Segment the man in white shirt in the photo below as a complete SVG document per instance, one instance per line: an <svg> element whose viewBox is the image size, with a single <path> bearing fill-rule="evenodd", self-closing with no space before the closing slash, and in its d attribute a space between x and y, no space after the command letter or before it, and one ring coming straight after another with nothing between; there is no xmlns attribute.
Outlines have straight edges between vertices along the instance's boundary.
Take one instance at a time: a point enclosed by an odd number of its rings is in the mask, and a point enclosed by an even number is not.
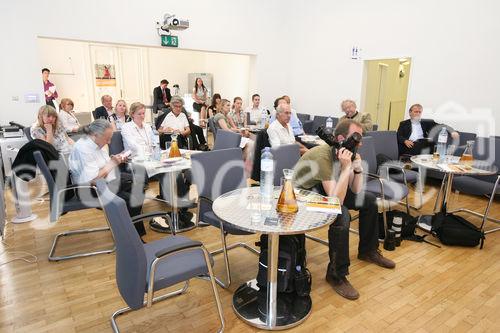
<svg viewBox="0 0 500 333"><path fill-rule="evenodd" d="M259 94L255 94L253 95L252 96L252 106L248 106L244 111L245 113L250 115L250 121L253 125L259 123L262 115L262 108L260 108L260 96Z"/></svg>
<svg viewBox="0 0 500 333"><path fill-rule="evenodd" d="M107 120L97 119L89 125L84 128L84 133L88 135L82 138L76 142L69 158L69 167L73 181L78 184L95 184L96 180L101 179L106 180L111 191L121 198L125 200L129 212L131 217L141 214L144 198L144 185L145 179L139 179L139 173L137 178L133 179L131 175L126 173L120 173L118 166L127 161L127 156L121 154L109 156L107 152L102 148L110 143L113 133L113 129L111 125ZM135 223L134 225L141 237L146 234L143 223ZM81 199L88 198L89 193L80 191L79 194ZM95 196L95 192L89 194Z"/></svg>
<svg viewBox="0 0 500 333"><path fill-rule="evenodd" d="M179 145L183 147L187 147L187 138L191 133L189 122L186 116L182 111L183 102L182 98L174 96L171 101L172 110L167 114L158 130L159 133L163 135L177 134L179 135L178 140Z"/></svg>
<svg viewBox="0 0 500 333"><path fill-rule="evenodd" d="M292 129L290 125L290 120L292 115L289 103L282 103L277 106L276 111L276 120L271 123L267 131L269 137L269 141L272 147L275 147L286 144L298 144L300 147L300 151L301 155L305 153L308 149L303 145L295 140L295 137Z"/></svg>

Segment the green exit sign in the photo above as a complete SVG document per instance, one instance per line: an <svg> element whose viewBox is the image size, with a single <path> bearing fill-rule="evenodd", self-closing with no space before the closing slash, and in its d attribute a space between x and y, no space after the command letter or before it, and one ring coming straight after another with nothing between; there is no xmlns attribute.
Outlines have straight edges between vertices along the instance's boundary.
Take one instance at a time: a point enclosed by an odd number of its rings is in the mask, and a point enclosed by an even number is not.
<svg viewBox="0 0 500 333"><path fill-rule="evenodd" d="M178 47L178 36L166 35L162 35L161 38L161 44L162 46L173 47Z"/></svg>

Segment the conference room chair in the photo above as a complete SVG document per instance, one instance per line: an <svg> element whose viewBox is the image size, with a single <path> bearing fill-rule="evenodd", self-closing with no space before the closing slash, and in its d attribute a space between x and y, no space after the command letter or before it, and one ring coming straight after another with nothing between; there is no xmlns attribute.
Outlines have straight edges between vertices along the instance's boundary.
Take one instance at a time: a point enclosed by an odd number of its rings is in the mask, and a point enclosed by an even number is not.
<svg viewBox="0 0 500 333"><path fill-rule="evenodd" d="M306 122L311 120L311 116L308 114L301 113L297 113L297 118L304 124Z"/></svg>
<svg viewBox="0 0 500 333"><path fill-rule="evenodd" d="M256 135L254 148L253 161L252 169L250 177L253 181L260 182L260 173L261 171L260 166L262 151L265 147L270 147L269 137L266 130L260 130L254 135Z"/></svg>
<svg viewBox="0 0 500 333"><path fill-rule="evenodd" d="M415 185L415 191L419 193L420 199L419 207L413 207L416 209L420 209L423 201L422 195L423 187L423 181L420 177L420 172L413 170L404 168L404 164L399 161L399 151L396 131L369 131L365 135L373 138L376 156L380 154L390 159L382 165L378 165L378 174L382 176L386 179L404 184L406 186Z"/></svg>
<svg viewBox="0 0 500 333"><path fill-rule="evenodd" d="M373 137L368 136L363 138L363 143L358 152L365 164L364 168L365 168L364 172L367 179L364 187L364 191L374 194L377 198L381 200L382 206L382 212L384 223L384 227L387 228L386 212L385 203L388 202L394 202L398 203L405 198L406 213L410 214L408 197L409 191L407 186L398 182L380 176L377 172L377 163L375 149L375 143Z"/></svg>
<svg viewBox="0 0 500 333"><path fill-rule="evenodd" d="M326 125L326 120L330 117L326 116L316 116L318 115L314 116L313 121L312 127L313 128L309 129L309 132L305 134L308 134L315 135L318 128ZM334 129L337 125L339 120L339 118L333 117L331 117L333 121L333 127Z"/></svg>
<svg viewBox="0 0 500 333"><path fill-rule="evenodd" d="M372 131L377 131L378 129L378 124L373 124L372 127Z"/></svg>
<svg viewBox="0 0 500 333"><path fill-rule="evenodd" d="M63 159L51 162L51 168L48 167L42 155L39 151L35 151L34 155L37 165L45 179L49 189L50 203L49 210L50 218L50 222L57 222L61 215L69 212L92 208L101 208L99 200L88 195L83 199L76 195L76 191L83 189L88 193L96 187L89 185L82 185L72 184L68 179L69 171ZM59 256L54 255L58 241L61 237L105 231L109 230L108 226L104 227L69 231L57 234L53 242L48 258L51 261L57 261L114 252L115 248L97 251Z"/></svg>
<svg viewBox="0 0 500 333"><path fill-rule="evenodd" d="M486 222L491 221L499 224L500 220L493 218L489 216L491 206L496 196L500 194L500 188L499 184L500 176L500 138L490 137L491 138L482 137L478 137L473 150L474 165L483 168L487 168L491 167L496 170L496 174L484 176L462 176L454 177L452 187L457 193L463 193L476 196L485 196L489 198L488 203L483 213L464 208L459 208L455 210L450 210L451 213L458 212L466 212L481 218L482 220L480 228L484 231ZM484 233L489 233L500 230L500 226L486 231ZM457 206L460 207L459 203Z"/></svg>
<svg viewBox="0 0 500 333"><path fill-rule="evenodd" d="M241 139L241 135L238 133L233 132L228 130L221 130L216 134L218 134L215 140L212 150L217 150L233 148L238 148L240 145Z"/></svg>
<svg viewBox="0 0 500 333"><path fill-rule="evenodd" d="M283 169L293 169L300 158L300 148L298 144L286 144L271 148L271 152L273 156L274 162L274 186L281 186L281 178L284 177L283 173Z"/></svg>
<svg viewBox="0 0 500 333"><path fill-rule="evenodd" d="M209 128L212 133L214 140L216 139L217 131L217 129L214 122L213 117L209 118L208 119Z"/></svg>
<svg viewBox="0 0 500 333"><path fill-rule="evenodd" d="M96 187L116 244L116 282L120 293L127 306L114 312L111 317L112 330L116 333L120 332L116 320L118 316L145 307L149 308L155 303L187 292L190 279L197 278L205 279L210 282L220 322L219 332L223 332L225 324L222 307L213 274L213 259L201 242L192 240L186 237L175 235L143 244L133 225L134 220L130 216L126 207L125 201L112 193L103 180L98 180ZM183 288L158 296L154 296L155 292L171 287L180 283L184 283Z"/></svg>
<svg viewBox="0 0 500 333"><path fill-rule="evenodd" d="M245 243L239 242L228 245L226 239L228 235L252 235L253 233L243 231L219 219L212 210L212 204L215 199L223 194L237 189L246 187L247 180L245 176L242 152L240 148L231 148L233 149L216 150L208 152L197 153L191 156L192 166L191 171L193 184L195 184L198 192L198 202L197 223L201 221L219 229L221 238L222 248L210 253L213 255L223 254L226 276L226 283L216 277L216 282L224 288L228 288L231 283L231 278L228 251L238 247L242 247L257 255L260 252Z"/></svg>
<svg viewBox="0 0 500 333"><path fill-rule="evenodd" d="M33 137L31 135L31 127L28 126L23 128L23 132L28 141L33 141Z"/></svg>

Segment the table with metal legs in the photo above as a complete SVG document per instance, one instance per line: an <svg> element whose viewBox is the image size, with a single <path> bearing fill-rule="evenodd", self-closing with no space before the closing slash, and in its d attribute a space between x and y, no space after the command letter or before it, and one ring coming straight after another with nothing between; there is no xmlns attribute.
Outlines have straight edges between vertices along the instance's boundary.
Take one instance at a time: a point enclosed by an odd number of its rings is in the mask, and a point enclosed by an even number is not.
<svg viewBox="0 0 500 333"><path fill-rule="evenodd" d="M213 204L213 211L221 220L235 227L245 231L266 234L268 235L268 253L267 286L262 290L257 284L256 278L241 285L235 292L233 299L233 309L238 317L248 324L265 330L280 330L290 328L298 325L308 318L312 308L312 301L310 296L299 296L295 293L278 293L278 276L279 240L282 235L302 234L332 224L337 215L332 213L309 211L305 206L305 202L298 201L299 211L295 214L277 214L276 209L276 198L268 210L261 210L259 204L259 187L252 187L231 191L217 198ZM275 187L275 197L280 189ZM259 265L257 261L248 264ZM271 220L275 222L277 218L277 223L270 223Z"/></svg>

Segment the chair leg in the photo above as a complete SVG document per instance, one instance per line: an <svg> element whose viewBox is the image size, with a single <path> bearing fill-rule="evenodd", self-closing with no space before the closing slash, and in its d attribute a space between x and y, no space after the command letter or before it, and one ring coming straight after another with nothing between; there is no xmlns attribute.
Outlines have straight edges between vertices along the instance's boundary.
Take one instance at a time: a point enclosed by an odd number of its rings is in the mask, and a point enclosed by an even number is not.
<svg viewBox="0 0 500 333"><path fill-rule="evenodd" d="M77 234L84 234L104 231L108 231L111 229L108 227L102 227L100 228L84 229L72 231L69 231L57 234L53 242L48 258L49 261L56 261L65 260L96 255L101 254L111 253L115 251L115 246L111 249L102 250L98 251L83 253L74 254L63 256L54 256L55 250L56 250L56 246L60 237L69 236Z"/></svg>
<svg viewBox="0 0 500 333"><path fill-rule="evenodd" d="M220 229L221 233L222 248L209 253L213 256L217 255L222 253L224 258L224 262L226 274L226 282L223 282L220 278L215 277L216 282L223 288L226 289L230 286L231 282L231 276L230 271L228 251L239 247L244 248L256 255L260 255L260 252L252 247L245 243L241 242L234 243L228 246L226 239L227 236L223 229L222 224Z"/></svg>
<svg viewBox="0 0 500 333"><path fill-rule="evenodd" d="M206 248L202 247L207 268L209 276L212 289L216 303L217 308L221 325L220 330L219 328L218 332L222 332L224 331L225 323L224 319L222 306L221 302L220 297L217 290L216 282L210 260L209 254Z"/></svg>
<svg viewBox="0 0 500 333"><path fill-rule="evenodd" d="M172 292L168 293L167 294L158 296L152 299L152 303L155 303L166 299L171 297L185 293L189 285L189 280L187 280L182 288ZM116 322L117 316L133 311L135 311L129 307L124 307L114 312L111 317L111 324L113 331L113 332L118 333L120 332L118 326ZM147 306L148 302L147 300L143 302L143 306Z"/></svg>

